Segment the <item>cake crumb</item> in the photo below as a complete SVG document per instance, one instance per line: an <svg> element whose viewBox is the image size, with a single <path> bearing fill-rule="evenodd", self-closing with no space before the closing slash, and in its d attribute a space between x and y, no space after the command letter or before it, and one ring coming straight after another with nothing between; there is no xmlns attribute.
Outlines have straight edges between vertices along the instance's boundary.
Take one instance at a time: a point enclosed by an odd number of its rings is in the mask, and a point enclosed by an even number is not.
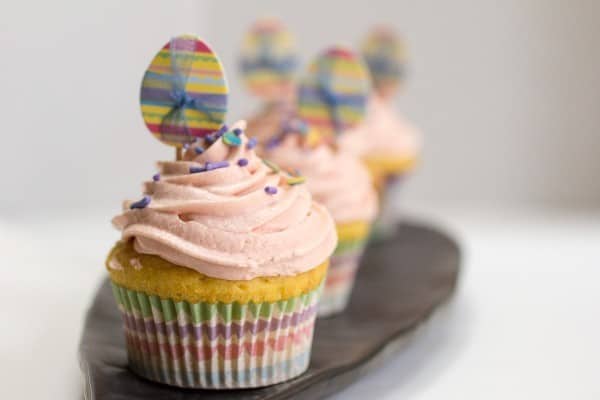
<svg viewBox="0 0 600 400"><path fill-rule="evenodd" d="M136 270L140 270L142 269L142 265L139 259L135 258L131 258L133 259L130 259L130 263L133 267Z"/></svg>

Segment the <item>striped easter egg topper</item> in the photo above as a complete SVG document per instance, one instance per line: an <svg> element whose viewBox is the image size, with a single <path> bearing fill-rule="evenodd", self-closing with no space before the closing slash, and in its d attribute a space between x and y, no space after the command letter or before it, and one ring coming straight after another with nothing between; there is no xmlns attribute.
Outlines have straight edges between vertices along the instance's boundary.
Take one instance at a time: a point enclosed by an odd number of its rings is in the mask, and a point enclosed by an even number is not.
<svg viewBox="0 0 600 400"><path fill-rule="evenodd" d="M376 90L398 86L404 75L405 71L406 57L404 45L400 38L390 29L385 27L375 27L366 37L361 47L361 53L368 67L371 77L373 85Z"/></svg>
<svg viewBox="0 0 600 400"><path fill-rule="evenodd" d="M275 18L264 18L256 21L246 34L243 40L240 55L240 69L242 77L246 86L251 93L266 100L275 100L282 92L291 87L298 62L297 52L294 39L281 21Z"/></svg>
<svg viewBox="0 0 600 400"><path fill-rule="evenodd" d="M184 147L195 141L196 137L202 137L219 129L224 122L227 109L227 100L228 88L222 64L216 55L204 41L192 35L182 35L174 38L161 49L151 62L142 80L140 98L143 120L154 136L166 144L177 147Z"/></svg>
<svg viewBox="0 0 600 400"><path fill-rule="evenodd" d="M310 126L319 130L321 134L327 137L339 134L355 126L363 120L365 114L367 98L370 90L370 86L367 69L358 55L348 48L341 46L334 46L321 53L310 65L307 72L301 81L298 93L298 115L306 121Z"/></svg>

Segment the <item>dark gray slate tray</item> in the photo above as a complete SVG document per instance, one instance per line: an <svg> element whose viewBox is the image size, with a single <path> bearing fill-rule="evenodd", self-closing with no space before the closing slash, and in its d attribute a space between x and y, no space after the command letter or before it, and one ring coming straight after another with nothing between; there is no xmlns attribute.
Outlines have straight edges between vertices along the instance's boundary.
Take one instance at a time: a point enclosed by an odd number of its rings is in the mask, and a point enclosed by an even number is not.
<svg viewBox="0 0 600 400"><path fill-rule="evenodd" d="M156 384L138 377L128 370L121 321L107 280L102 284L87 315L80 346L80 362L84 377L84 398L100 400L161 400L230 399L234 400L265 399L320 399L349 385L400 350L416 327L426 320L436 308L446 301L455 290L460 264L460 251L455 241L438 230L416 224L406 223L399 226L394 235L383 241L370 245L364 258L349 307L342 315L326 319L319 319L316 328L310 368L305 374L291 381L265 388L228 391L183 390Z"/></svg>

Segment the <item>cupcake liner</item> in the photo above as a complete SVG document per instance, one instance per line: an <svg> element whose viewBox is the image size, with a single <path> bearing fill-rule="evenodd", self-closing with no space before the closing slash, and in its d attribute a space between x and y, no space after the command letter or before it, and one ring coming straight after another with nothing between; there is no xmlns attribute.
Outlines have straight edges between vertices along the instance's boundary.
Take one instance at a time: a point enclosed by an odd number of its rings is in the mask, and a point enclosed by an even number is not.
<svg viewBox="0 0 600 400"><path fill-rule="evenodd" d="M370 241L375 242L380 242L392 236L395 231L398 220L396 215L395 217L393 208L392 210L389 192L393 188L402 187L405 177L404 173L399 175L390 175L386 180L384 187L379 192L379 213L373 225L370 236Z"/></svg>
<svg viewBox="0 0 600 400"><path fill-rule="evenodd" d="M330 264L325 282L325 284L318 307L318 317L327 317L342 312L346 307L349 301L359 265L365 248L366 240L362 239L357 241L340 241L334 253L330 259Z"/></svg>
<svg viewBox="0 0 600 400"><path fill-rule="evenodd" d="M122 287L112 282L113 292L123 318L130 369L137 374L150 380L183 388L232 389L267 386L293 378L306 370L309 364L315 316L321 287L302 295L278 302L248 303L192 303L167 299Z"/></svg>

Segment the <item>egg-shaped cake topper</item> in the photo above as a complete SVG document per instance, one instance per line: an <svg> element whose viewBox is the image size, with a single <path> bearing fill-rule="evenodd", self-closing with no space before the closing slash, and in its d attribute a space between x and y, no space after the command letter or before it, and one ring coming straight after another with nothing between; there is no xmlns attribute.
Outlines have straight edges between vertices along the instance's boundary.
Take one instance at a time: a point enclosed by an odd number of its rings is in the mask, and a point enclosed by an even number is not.
<svg viewBox="0 0 600 400"><path fill-rule="evenodd" d="M321 53L310 65L305 76L301 81L298 93L298 115L306 121L311 127L315 127L326 137L341 133L358 125L364 117L366 110L366 103L370 88L368 73L365 65L357 54L344 46L334 46Z"/></svg>
<svg viewBox="0 0 600 400"><path fill-rule="evenodd" d="M249 91L253 94L267 101L276 100L292 90L294 77L298 62L297 52L293 36L286 28L281 21L275 18L263 18L254 23L243 39L240 58L240 68L243 79Z"/></svg>
<svg viewBox="0 0 600 400"><path fill-rule="evenodd" d="M152 61L143 77L140 98L143 120L154 136L166 144L180 148L220 128L224 121L227 109L227 97L228 89L222 64L216 55L205 42L192 35L182 35L174 38L161 49Z"/></svg>
<svg viewBox="0 0 600 400"><path fill-rule="evenodd" d="M362 55L368 67L370 73L374 88L378 92L394 90L398 87L405 74L406 55L404 45L400 38L390 29L385 27L375 27L367 36L361 47Z"/></svg>

